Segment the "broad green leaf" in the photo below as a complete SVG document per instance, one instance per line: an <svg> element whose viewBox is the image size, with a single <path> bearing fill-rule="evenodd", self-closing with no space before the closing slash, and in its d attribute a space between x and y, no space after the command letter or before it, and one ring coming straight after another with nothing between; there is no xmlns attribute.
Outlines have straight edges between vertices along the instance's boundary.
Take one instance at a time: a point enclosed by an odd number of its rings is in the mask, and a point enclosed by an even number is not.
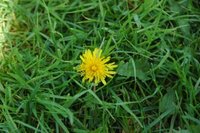
<svg viewBox="0 0 200 133"><path fill-rule="evenodd" d="M193 133L199 133L200 131L200 125L191 125L189 129L190 132Z"/></svg>
<svg viewBox="0 0 200 133"><path fill-rule="evenodd" d="M175 110L175 94L174 90L170 89L167 93L167 94L164 95L161 99L159 105L159 110L160 112L164 112L170 110L172 114Z"/></svg>
<svg viewBox="0 0 200 133"><path fill-rule="evenodd" d="M148 64L144 61L144 63L142 60L138 60L134 61L132 58L127 62L121 61L119 64L118 69L117 71L119 75L129 77L135 77L141 80L147 80L149 79L147 75L148 68L149 68Z"/></svg>

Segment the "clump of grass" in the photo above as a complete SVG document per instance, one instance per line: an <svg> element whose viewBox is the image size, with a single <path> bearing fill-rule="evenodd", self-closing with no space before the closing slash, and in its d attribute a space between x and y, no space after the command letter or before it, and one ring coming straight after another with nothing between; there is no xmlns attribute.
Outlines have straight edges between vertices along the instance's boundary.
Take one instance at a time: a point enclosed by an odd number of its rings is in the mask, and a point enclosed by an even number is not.
<svg viewBox="0 0 200 133"><path fill-rule="evenodd" d="M146 0L142 1L132 0L123 1L111 0L102 1L98 0L91 1L87 0L83 1L78 0L72 1L61 0L57 1L47 0L22 0L14 1L4 0L0 2L1 13L5 14L10 13L15 15L15 20L10 28L3 27L3 33L6 43L6 49L3 53L4 57L1 61L0 72L0 132L7 132L112 132L198 132L200 121L200 101L199 97L200 93L200 53L199 39L200 14L199 3L195 1L153 0ZM80 75L73 68L80 63L79 56L86 49L93 49L100 46L103 40L103 54L113 56L112 60L118 64L117 73L113 79L109 80L107 85L99 84L95 91L91 88L91 84L82 84ZM6 15L2 15L0 23L4 21Z"/></svg>

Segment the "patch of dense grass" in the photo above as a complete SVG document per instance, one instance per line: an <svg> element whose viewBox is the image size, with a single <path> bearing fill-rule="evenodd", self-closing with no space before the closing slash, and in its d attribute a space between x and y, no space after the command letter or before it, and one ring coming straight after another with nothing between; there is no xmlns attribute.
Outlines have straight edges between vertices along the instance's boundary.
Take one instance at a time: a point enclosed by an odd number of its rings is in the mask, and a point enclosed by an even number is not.
<svg viewBox="0 0 200 133"><path fill-rule="evenodd" d="M0 3L1 12L0 23L4 23L2 32L6 41L1 42L1 51L3 51L0 64L0 132L75 132L79 133L90 132L157 132L198 132L200 128L200 48L200 2L193 0L184 0L180 1L170 0L126 0L122 1L116 0L95 0L91 1L87 0L28 0L2 0ZM73 68L80 63L79 55L86 49L93 49L101 45L105 55L110 55L114 61L118 64L117 73L113 79L109 80L107 85L99 84L94 92L92 85L88 83L82 84L80 74Z"/></svg>

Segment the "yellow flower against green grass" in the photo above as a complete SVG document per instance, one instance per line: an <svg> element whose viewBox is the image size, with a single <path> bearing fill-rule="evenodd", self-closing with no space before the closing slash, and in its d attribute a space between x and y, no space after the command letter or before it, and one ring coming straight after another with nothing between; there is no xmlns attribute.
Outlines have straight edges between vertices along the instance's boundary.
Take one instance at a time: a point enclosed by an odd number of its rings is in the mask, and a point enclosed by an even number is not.
<svg viewBox="0 0 200 133"><path fill-rule="evenodd" d="M89 49L85 51L83 55L80 56L82 63L78 66L77 71L81 73L81 76L83 76L83 82L87 80L90 82L94 82L95 84L99 84L97 83L102 82L105 86L106 84L105 78L107 77L112 78L114 74L116 74L115 70L113 69L117 67L114 62L110 63L107 63L110 61L110 57L106 57L101 56L102 52L102 50L98 48L95 48L95 50L93 52L90 50Z"/></svg>

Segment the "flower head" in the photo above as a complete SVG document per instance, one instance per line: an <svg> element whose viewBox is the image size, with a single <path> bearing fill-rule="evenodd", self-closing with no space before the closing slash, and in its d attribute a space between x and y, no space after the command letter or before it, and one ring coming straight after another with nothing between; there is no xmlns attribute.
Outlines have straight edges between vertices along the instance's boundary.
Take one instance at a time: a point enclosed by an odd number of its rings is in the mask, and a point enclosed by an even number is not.
<svg viewBox="0 0 200 133"><path fill-rule="evenodd" d="M83 83L86 80L90 81L88 82L93 82L94 80L95 84L98 84L100 82L101 82L105 85L106 83L105 78L107 77L112 78L115 73L116 75L116 72L112 70L117 67L114 62L112 63L108 63L108 62L110 59L110 57L104 58L106 57L101 57L102 50L98 48L95 48L95 49L92 53L91 50L86 50L84 54L80 56L82 63L78 66L77 71L81 73L81 76L83 76Z"/></svg>

